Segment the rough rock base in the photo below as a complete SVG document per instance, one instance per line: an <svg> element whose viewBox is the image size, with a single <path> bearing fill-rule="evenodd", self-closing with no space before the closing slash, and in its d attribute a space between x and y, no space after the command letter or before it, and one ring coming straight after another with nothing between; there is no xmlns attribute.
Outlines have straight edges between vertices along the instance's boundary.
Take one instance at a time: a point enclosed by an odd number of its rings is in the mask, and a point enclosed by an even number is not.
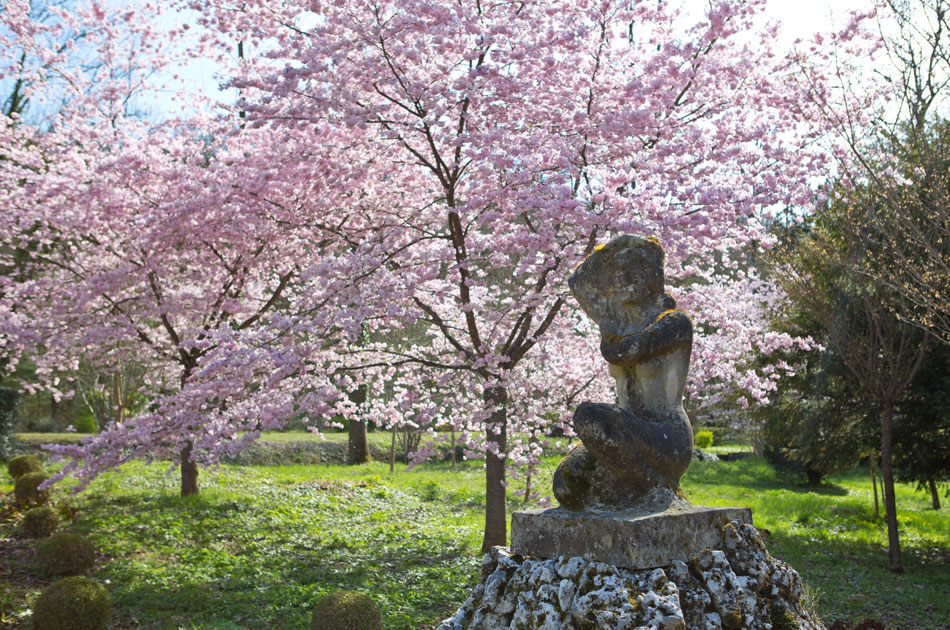
<svg viewBox="0 0 950 630"><path fill-rule="evenodd" d="M770 556L754 528L737 520L722 527L722 549L704 549L686 562L676 561L665 567L637 571L576 557L549 559L526 558L510 555L505 548L497 547L484 559L482 579L456 614L443 622L436 630L826 630L823 623L802 608L802 583L798 573L787 564Z"/></svg>
<svg viewBox="0 0 950 630"><path fill-rule="evenodd" d="M658 489L644 500L628 509L606 509L578 512L560 508L515 512L512 517L511 538L511 553L516 555L551 558L562 556L579 556L623 568L640 569L668 566L677 560L685 561L707 548L720 548L723 543L722 536L723 526L733 520L752 524L751 509L741 507L715 507L697 506L674 496L672 492Z"/></svg>

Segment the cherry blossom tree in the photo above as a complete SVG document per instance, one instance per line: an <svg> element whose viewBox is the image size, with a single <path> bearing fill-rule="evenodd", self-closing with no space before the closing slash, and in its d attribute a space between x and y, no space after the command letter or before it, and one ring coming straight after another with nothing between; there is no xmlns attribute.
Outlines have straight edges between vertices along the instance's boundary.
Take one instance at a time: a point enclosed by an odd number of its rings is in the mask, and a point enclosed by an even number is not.
<svg viewBox="0 0 950 630"><path fill-rule="evenodd" d="M824 164L824 155L811 144L819 131L793 123L797 92L789 87L789 60L772 53L773 28L761 28L755 18L764 3L716 0L699 15L688 15L668 3L592 2L440 2L429 0L270 3L251 1L233 5L191 4L226 42L239 32L254 53L235 70L248 125L300 143L320 144L328 127L350 139L333 164L332 172L351 172L354 188L338 191L339 236L379 263L357 292L383 309L366 313L368 327L388 330L424 326L424 343L351 346L351 360L367 371L399 367L417 383L441 386L451 409L447 416L486 459L486 548L506 541L506 458L524 456L552 422L563 423L570 410L559 406L593 384L607 396L605 380L591 381L591 361L579 358L578 333L588 356L597 357L588 324L578 321L566 291L565 277L599 243L622 231L655 236L664 246L674 295L695 318L700 337L693 377L696 396L704 393L700 384L716 380L762 398L774 377L753 372L743 363L753 348L793 343L791 338L760 333L761 311L775 296L741 263L748 252L770 243L762 224L770 207L808 202L807 177Z"/></svg>
<svg viewBox="0 0 950 630"><path fill-rule="evenodd" d="M1 29L20 100L52 95L62 105L45 120L23 121L13 112L0 123L0 197L3 201L0 294L0 345L9 371L26 355L36 363L39 382L22 384L27 389L46 388L61 396L61 379L84 365L105 371L130 360L145 368L150 405L132 418L118 415L101 433L55 451L72 459L52 481L74 474L83 486L103 470L135 457L167 457L181 464L183 494L197 493L198 463L215 463L222 454L239 450L266 429L281 426L294 412L326 417L350 408L332 383L333 373L303 374L281 348L293 337L286 314L296 307L294 285L319 269L323 288L339 296L343 290L332 282L333 268L316 264L330 243L304 209L328 218L322 200L334 197L322 188L339 182L327 177L304 183L282 179L280 169L263 167L257 150L272 141L264 132L238 127L230 114L219 119L197 115L153 125L130 115L129 103L152 88L145 77L166 67L172 59L160 45L143 45L144 40L168 43L177 31L159 33L143 15L92 3L57 12L55 20L39 20L27 3L12 4ZM305 299L311 337L325 321L324 336L354 327L324 304L330 296L310 291ZM71 47L60 44L63 29L82 34L84 45L93 45L98 57L64 55ZM307 146L284 146L283 157L301 161L311 159ZM318 364L320 353L310 352L305 370ZM335 268L352 278L342 256ZM269 392L267 399L250 395L261 387ZM268 337L263 341L258 330L266 322ZM26 57L43 63L22 63Z"/></svg>

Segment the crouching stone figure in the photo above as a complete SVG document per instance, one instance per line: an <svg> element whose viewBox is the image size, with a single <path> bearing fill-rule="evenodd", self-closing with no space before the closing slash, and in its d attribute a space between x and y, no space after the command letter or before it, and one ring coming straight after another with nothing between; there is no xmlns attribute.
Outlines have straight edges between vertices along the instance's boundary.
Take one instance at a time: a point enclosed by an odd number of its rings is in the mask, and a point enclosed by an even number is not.
<svg viewBox="0 0 950 630"><path fill-rule="evenodd" d="M563 507L580 510L591 507L619 508L631 506L656 487L677 493L679 480L691 461L693 439L690 421L681 404L692 346L692 324L687 314L675 309L674 299L664 292L663 250L656 240L624 235L595 250L569 278L569 287L585 313L597 323L601 336L601 351L616 382L617 404L582 402L573 415L574 430L582 441L559 465L553 478L554 495Z"/></svg>

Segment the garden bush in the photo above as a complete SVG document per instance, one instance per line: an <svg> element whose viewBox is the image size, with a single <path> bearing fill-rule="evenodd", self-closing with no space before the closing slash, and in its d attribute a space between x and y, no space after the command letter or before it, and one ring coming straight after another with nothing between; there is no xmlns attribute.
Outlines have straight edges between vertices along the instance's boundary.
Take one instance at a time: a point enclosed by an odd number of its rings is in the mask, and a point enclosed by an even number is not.
<svg viewBox="0 0 950 630"><path fill-rule="evenodd" d="M21 508L42 505L48 502L50 494L50 490L40 490L38 486L47 480L47 476L41 472L32 472L20 476L16 481L14 488L14 495L17 506Z"/></svg>
<svg viewBox="0 0 950 630"><path fill-rule="evenodd" d="M22 526L23 531L31 538L44 538L49 536L55 531L59 524L60 519L56 511L52 508L48 506L43 506L28 510L24 515Z"/></svg>
<svg viewBox="0 0 950 630"><path fill-rule="evenodd" d="M33 610L33 630L104 630L109 626L112 614L110 598L105 588L95 581L84 577L69 577L57 581L44 590L36 600Z"/></svg>
<svg viewBox="0 0 950 630"><path fill-rule="evenodd" d="M98 427L95 417L90 413L86 413L76 417L72 424L73 428L79 433L84 434L92 434L98 432Z"/></svg>
<svg viewBox="0 0 950 630"><path fill-rule="evenodd" d="M381 615L378 605L371 597L354 591L340 591L324 597L316 606L313 613L310 626L310 630L381 630Z"/></svg>
<svg viewBox="0 0 950 630"><path fill-rule="evenodd" d="M60 575L77 575L85 573L92 568L95 562L95 551L89 540L78 534L59 534L40 541L37 545L36 563L41 569L49 573Z"/></svg>
<svg viewBox="0 0 950 630"><path fill-rule="evenodd" d="M7 466L7 470L9 474L14 480L18 479L24 475L30 473L43 472L43 466L41 461L36 455L20 455L10 459Z"/></svg>
<svg viewBox="0 0 950 630"><path fill-rule="evenodd" d="M695 445L697 448L704 449L711 447L713 444L714 439L712 431L699 431L695 436Z"/></svg>

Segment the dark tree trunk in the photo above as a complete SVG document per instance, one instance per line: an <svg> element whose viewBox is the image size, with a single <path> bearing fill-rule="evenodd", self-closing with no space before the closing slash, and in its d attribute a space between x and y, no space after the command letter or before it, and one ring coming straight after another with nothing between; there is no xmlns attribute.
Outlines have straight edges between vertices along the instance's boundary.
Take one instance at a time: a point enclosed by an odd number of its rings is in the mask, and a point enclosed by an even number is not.
<svg viewBox="0 0 950 630"><path fill-rule="evenodd" d="M820 471L810 468L806 468L806 474L809 487L816 487L820 486L823 475Z"/></svg>
<svg viewBox="0 0 950 630"><path fill-rule="evenodd" d="M199 495L198 476L198 469L196 461L192 458L194 445L192 436L188 436L188 438L180 453L181 461L180 467L181 473L181 496ZM196 366L196 361L190 357L183 361L183 369L180 381L180 386L183 390L187 381Z"/></svg>
<svg viewBox="0 0 950 630"><path fill-rule="evenodd" d="M486 504L484 537L482 551L487 553L494 546L505 546L507 541L506 490L505 484L507 436L507 402L508 392L504 386L494 386L486 389L484 395L486 405L496 408L489 418L486 428L486 440L503 456L499 457L489 451L486 455Z"/></svg>
<svg viewBox="0 0 950 630"><path fill-rule="evenodd" d="M893 408L886 405L881 411L882 430L881 435L881 466L884 491L885 517L888 535L889 569L892 573L903 573L901 557L898 525L896 517L896 503L892 465L892 456Z"/></svg>
<svg viewBox="0 0 950 630"><path fill-rule="evenodd" d="M353 465L363 464L368 463L371 459L368 441L367 426L365 422L361 421L350 420L348 423L348 450L347 463Z"/></svg>
<svg viewBox="0 0 950 630"><path fill-rule="evenodd" d="M392 431L391 440L391 445L389 455L389 463L390 473L394 473L395 454L396 436L397 430L394 426L391 431Z"/></svg>
<svg viewBox="0 0 950 630"><path fill-rule="evenodd" d="M931 479L928 482L932 500L932 505L934 510L940 510L941 508L939 497L938 489L935 480Z"/></svg>
<svg viewBox="0 0 950 630"><path fill-rule="evenodd" d="M368 442L367 426L365 422L352 419L348 421L348 448L347 463L350 465L358 465L367 463L371 461L371 457ZM365 385L360 385L357 390L350 395L350 400L359 405L363 404L366 400L367 396L367 390Z"/></svg>
<svg viewBox="0 0 950 630"><path fill-rule="evenodd" d="M454 426L451 430L451 465L453 470L456 470L457 465L456 450L456 436Z"/></svg>
<svg viewBox="0 0 950 630"><path fill-rule="evenodd" d="M876 519L880 517L877 481L875 470L875 461L872 455L869 459L869 465L872 483L874 502L874 518Z"/></svg>
<svg viewBox="0 0 950 630"><path fill-rule="evenodd" d="M880 496L882 501L883 501L884 495L884 482L882 476L879 474L877 479L878 483L878 492Z"/></svg>
<svg viewBox="0 0 950 630"><path fill-rule="evenodd" d="M185 447L181 451L181 496L195 495L199 494L198 479L198 468L196 463L192 458L193 443L187 442Z"/></svg>

